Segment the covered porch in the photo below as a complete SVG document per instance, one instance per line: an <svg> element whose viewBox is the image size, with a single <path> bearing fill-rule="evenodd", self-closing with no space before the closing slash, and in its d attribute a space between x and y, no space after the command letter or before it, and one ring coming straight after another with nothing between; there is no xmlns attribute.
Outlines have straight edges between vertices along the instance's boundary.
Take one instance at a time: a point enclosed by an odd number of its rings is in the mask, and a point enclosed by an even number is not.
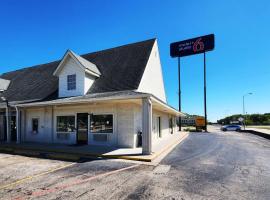
<svg viewBox="0 0 270 200"><path fill-rule="evenodd" d="M150 162L163 156L161 154L166 154L173 148L181 142L188 136L187 132L178 132L175 134L166 136L164 139L152 145L152 155L147 155L143 154L141 147L135 148L119 148L107 146L91 145L76 146L72 145L47 144L37 143L2 143L0 146L0 151L10 153L29 156L43 157L55 159L59 159L77 161L84 159L101 158L111 158L133 160Z"/></svg>
<svg viewBox="0 0 270 200"><path fill-rule="evenodd" d="M20 122L18 118L20 115L21 114L17 114L17 112L15 108L11 108L10 107L6 108L0 108L0 141L1 143L5 142L10 143L20 143L19 133L17 131L18 121Z"/></svg>
<svg viewBox="0 0 270 200"><path fill-rule="evenodd" d="M138 143L136 135L139 129L142 133L142 148L126 148L135 153L149 155L153 153L153 149L156 142L153 142L153 112L160 113L166 113L176 117L182 114L180 113L163 102L151 95L142 93L133 93L126 95L126 94L110 96L105 96L92 98L78 97L54 100L53 101L30 103L13 105L1 109L0 127L2 142L11 143L9 142L23 143L28 144L25 142L26 126L26 110L30 108L41 108L46 110L48 107L51 113L55 113L57 109L65 109L68 107L78 107L83 106L91 109L94 106L117 105L121 104L122 105L129 104L136 105L139 109L139 116L134 117L134 127L134 143ZM122 148L113 145L109 146L99 145L86 145L79 148L84 149L91 148L114 152ZM45 127L46 131L46 134L55 134L53 125L55 116L51 114L51 117L44 117L52 124L51 128ZM117 137L120 137L120 133L119 128L119 122L115 128ZM68 145L50 144L45 145L52 145L55 147L59 146L59 148L63 146L69 147ZM91 134L90 128L88 123L87 134ZM135 125L141 128L135 130ZM116 113L116 117L119 118L119 113ZM85 113L91 114L91 110ZM76 130L76 135L78 135L78 130ZM32 145L35 143L27 143Z"/></svg>

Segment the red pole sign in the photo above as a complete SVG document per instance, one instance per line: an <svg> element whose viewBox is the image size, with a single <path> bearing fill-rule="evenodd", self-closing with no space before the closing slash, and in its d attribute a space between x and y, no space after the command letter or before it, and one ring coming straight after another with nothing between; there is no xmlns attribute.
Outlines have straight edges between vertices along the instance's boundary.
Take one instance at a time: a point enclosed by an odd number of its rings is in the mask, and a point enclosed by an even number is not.
<svg viewBox="0 0 270 200"><path fill-rule="evenodd" d="M171 57L182 57L197 54L202 53L213 50L214 48L214 34L210 34L210 35L203 36L186 40L173 43L171 43L170 48L170 53Z"/></svg>
<svg viewBox="0 0 270 200"><path fill-rule="evenodd" d="M207 35L182 41L177 42L173 43L170 44L170 53L171 57L178 57L178 67L179 95L179 111L181 111L181 97L180 76L180 57L182 57L197 54L204 53L204 112L205 116L204 121L205 130L207 133L207 113L206 92L206 57L205 52L210 51L214 49L214 34L209 34L211 35ZM179 118L179 129L181 132L181 115Z"/></svg>

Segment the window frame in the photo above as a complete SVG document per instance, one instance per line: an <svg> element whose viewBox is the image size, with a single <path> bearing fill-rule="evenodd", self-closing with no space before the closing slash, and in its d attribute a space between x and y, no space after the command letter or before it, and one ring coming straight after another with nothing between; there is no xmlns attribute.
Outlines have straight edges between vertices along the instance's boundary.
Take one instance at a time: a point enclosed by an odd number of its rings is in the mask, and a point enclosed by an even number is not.
<svg viewBox="0 0 270 200"><path fill-rule="evenodd" d="M168 120L169 130L170 134L173 134L173 130L174 132L173 127L173 117L171 116L169 116Z"/></svg>
<svg viewBox="0 0 270 200"><path fill-rule="evenodd" d="M39 133L40 126L39 123L40 119L39 121L39 117L32 117L31 120L31 129L32 133L37 134ZM37 126L37 130L36 131L32 128L34 128L34 124L33 121L36 120L37 120L37 124L38 122Z"/></svg>
<svg viewBox="0 0 270 200"><path fill-rule="evenodd" d="M77 86L76 88L76 81L77 79L76 74L69 74L71 75L67 75L67 89L68 91L75 90L76 90ZM74 81L73 79L74 77Z"/></svg>
<svg viewBox="0 0 270 200"><path fill-rule="evenodd" d="M91 113L89 119L90 117L89 122L89 133L94 134L114 134L115 130L114 132L115 124L115 117L114 113ZM112 132L106 132L108 131L104 132L92 132L91 127L92 120L92 116L93 116L95 115L111 115L112 117Z"/></svg>
<svg viewBox="0 0 270 200"><path fill-rule="evenodd" d="M69 114L65 115L57 115L55 120L56 120L55 126L56 132L57 133L67 133L65 134L75 133L76 131L76 116L72 114L73 115L67 115ZM74 119L74 129L71 131L58 131L58 117L73 117Z"/></svg>

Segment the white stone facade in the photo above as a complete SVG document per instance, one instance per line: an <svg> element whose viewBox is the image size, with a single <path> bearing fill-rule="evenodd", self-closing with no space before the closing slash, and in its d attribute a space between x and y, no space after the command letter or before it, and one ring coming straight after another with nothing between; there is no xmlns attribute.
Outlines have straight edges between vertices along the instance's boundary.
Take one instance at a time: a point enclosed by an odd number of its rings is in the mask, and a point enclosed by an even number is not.
<svg viewBox="0 0 270 200"><path fill-rule="evenodd" d="M76 125L76 121L77 113L102 114L113 114L113 133L107 133L108 139L106 142L97 142L93 140L93 134L88 127L88 144L101 145L108 145L117 147L134 148L137 146L137 133L142 130L142 106L134 103L118 103L114 104L106 103L104 104L90 105L58 106L49 106L42 108L30 108L24 109L25 117L21 130L21 134L22 142L54 143L69 144L76 144L77 142L76 131L68 133L68 137L60 140L57 136L58 133L56 129L56 116L75 116L75 127ZM160 112L153 109L153 113L152 117L153 121L152 132L152 141L153 143L166 135L171 133L169 129L169 124L170 114ZM34 118L39 119L39 129L38 133L33 133L32 128L32 119ZM155 130L157 125L156 118L160 116L161 137L158 137ZM173 126L174 132L176 129L176 123ZM90 123L90 117L89 119L89 125Z"/></svg>

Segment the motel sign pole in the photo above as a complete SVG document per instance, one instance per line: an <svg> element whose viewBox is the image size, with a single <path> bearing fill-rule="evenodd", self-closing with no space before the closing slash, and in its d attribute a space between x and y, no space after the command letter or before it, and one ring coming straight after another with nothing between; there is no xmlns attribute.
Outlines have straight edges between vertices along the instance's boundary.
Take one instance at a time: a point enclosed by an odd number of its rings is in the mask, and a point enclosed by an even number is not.
<svg viewBox="0 0 270 200"><path fill-rule="evenodd" d="M207 107L206 98L207 100L206 93L206 55L204 51L204 106L205 122L205 132L207 132Z"/></svg>
<svg viewBox="0 0 270 200"><path fill-rule="evenodd" d="M179 94L179 110L181 113L181 98L180 77L180 57L188 56L203 53L204 55L204 110L205 124L204 128L207 133L207 106L206 99L207 101L206 92L206 52L214 49L214 34L209 34L211 35L207 35L182 41L176 42L170 44L170 53L171 57L177 57L178 59L178 74ZM181 132L181 115L179 118L179 129Z"/></svg>
<svg viewBox="0 0 270 200"><path fill-rule="evenodd" d="M178 87L179 92L178 90L179 102L179 112L181 112L181 83L180 79L181 75L180 77L181 74L180 71L181 73L180 68L180 57L178 57L178 85L179 89ZM181 123L181 114L179 117L179 131L181 131L182 124Z"/></svg>

